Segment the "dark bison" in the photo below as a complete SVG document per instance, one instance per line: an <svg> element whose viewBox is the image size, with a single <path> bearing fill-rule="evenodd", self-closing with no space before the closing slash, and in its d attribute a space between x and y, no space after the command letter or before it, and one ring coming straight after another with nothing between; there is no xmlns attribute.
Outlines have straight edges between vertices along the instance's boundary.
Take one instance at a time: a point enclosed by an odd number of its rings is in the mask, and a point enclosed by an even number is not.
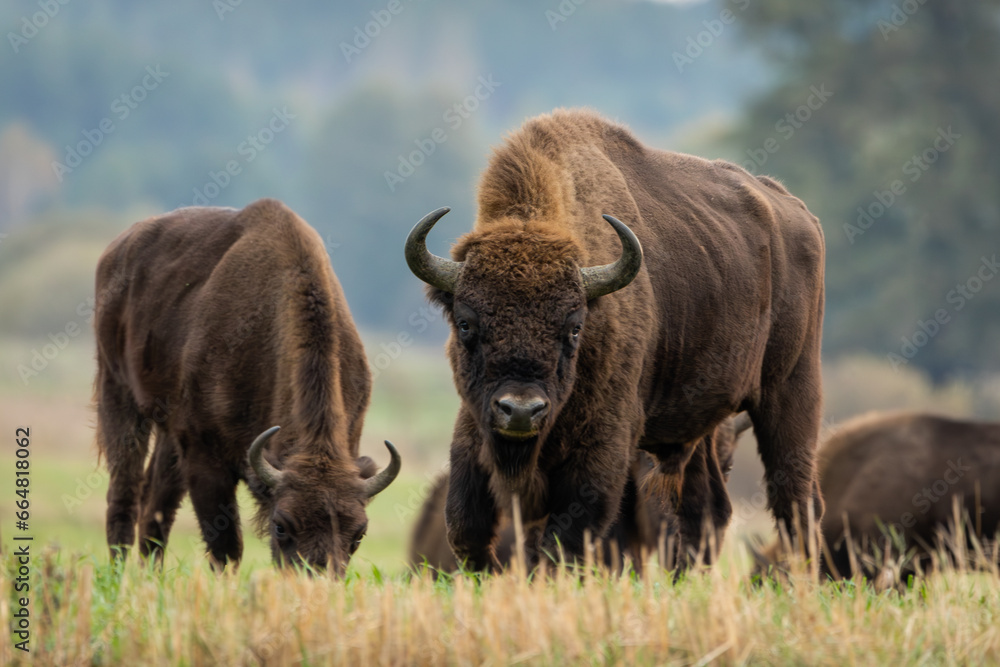
<svg viewBox="0 0 1000 667"><path fill-rule="evenodd" d="M857 570L866 575L876 575L885 561L888 548L890 561L905 554L902 575L927 566L940 548L951 549L950 532L955 524L954 503L957 498L961 514L968 513L967 534L995 540L1000 523L1000 423L974 422L924 414L905 413L891 414L874 413L851 420L835 432L820 449L818 459L819 479L827 510L821 525L829 556L822 561L824 573L836 576L851 576ZM781 553L776 543L760 555L760 565L771 565ZM846 535L848 528L854 551L851 555Z"/></svg>
<svg viewBox="0 0 1000 667"><path fill-rule="evenodd" d="M585 532L603 536L618 512L634 448L646 449L658 460L660 474L646 485L655 496L677 498L683 476L705 477L721 489L722 475L716 459L694 456L697 443L728 416L744 409L750 412L772 493L768 501L778 521L789 524L812 504L817 517L823 513L813 464L821 411L820 346L823 307L824 239L817 219L779 184L732 164L646 148L627 130L587 111L559 111L530 120L495 151L480 183L477 224L452 249L453 261L430 254L424 243L430 229L449 209L434 210L415 226L406 242L406 261L415 275L430 285L429 298L443 307L452 327L448 353L462 405L454 428L447 512L449 539L456 554L476 569L496 565L493 552L500 513L517 493L527 522L547 517L540 548L552 554L558 541L570 557L582 553ZM732 511L727 500L710 517L723 529ZM702 517L707 508L686 506L682 497L678 515ZM555 522L575 509L569 527Z"/></svg>
<svg viewBox="0 0 1000 667"><path fill-rule="evenodd" d="M660 539L669 540L677 531L677 517L666 511L662 503L650 503L640 491L643 479L652 472L655 464L650 456L640 451L631 466L618 516L603 539L602 551L605 564L612 568L622 566L621 557L628 557L639 567L644 552L653 552L661 547ZM436 479L422 507L412 532L409 553L410 564L416 569L426 565L440 572L454 572L460 566L448 543L445 516L445 505L448 492L448 476L445 472ZM717 428L713 437L703 438L700 446L714 448L726 482L733 467L733 457L737 440L751 424L745 414L735 419L729 419ZM495 553L501 566L506 567L514 559L515 537L513 521L505 511L500 518ZM698 504L711 505L715 499L714 489L707 485L695 485L688 479L682 494L701 493ZM527 526L525 532L530 535L531 526Z"/></svg>
<svg viewBox="0 0 1000 667"><path fill-rule="evenodd" d="M367 530L366 502L394 480L401 462L390 443L391 464L377 475L371 458L358 457L359 440L370 393L370 376L362 344L319 235L283 203L265 198L242 209L186 208L136 223L110 244L97 264L96 302L98 446L110 469L106 536L113 555L130 547L138 518L141 554L160 557L183 495L189 493L213 562L221 567L242 557L242 539L235 493L238 482L244 480L259 503L258 528L270 535L273 558L280 564L307 563L320 569L330 562L341 573ZM152 430L156 430L155 447L143 481L143 467Z"/></svg>

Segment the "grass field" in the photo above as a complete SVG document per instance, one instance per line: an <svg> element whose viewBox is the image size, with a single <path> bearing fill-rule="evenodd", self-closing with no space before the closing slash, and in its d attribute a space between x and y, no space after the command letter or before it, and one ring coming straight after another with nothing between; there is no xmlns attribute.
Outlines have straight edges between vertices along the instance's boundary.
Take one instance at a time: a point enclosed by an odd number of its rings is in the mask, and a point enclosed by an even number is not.
<svg viewBox="0 0 1000 667"><path fill-rule="evenodd" d="M756 585L745 575L746 562L733 544L719 566L675 579L655 567L622 576L586 570L580 575L561 570L529 579L521 572L477 579L467 574L435 581L429 576L386 575L365 565L355 566L345 581L280 573L264 565L243 566L237 574L213 575L203 561L185 560L160 572L130 562L122 572L113 570L101 556L49 549L35 559L32 652L27 657L6 641L0 645L1 664L72 665L420 665L424 664L651 665L761 664L870 665L979 665L1000 663L1000 581L996 573L950 572L918 580L904 590L878 591L859 581L819 584L802 568L787 581ZM0 575L0 588L10 591L10 556ZM0 623L9 628L12 604L0 603Z"/></svg>
<svg viewBox="0 0 1000 667"><path fill-rule="evenodd" d="M528 580L523 574L443 579L410 575L405 561L407 539L430 482L443 469L457 402L440 349L409 349L377 378L361 449L382 465L388 460L380 440L393 439L405 458L402 476L369 505L369 531L342 582L277 572L270 565L268 546L247 527L253 504L242 488L239 497L244 522L244 560L238 572L217 576L210 571L188 501L181 507L162 572L143 568L132 558L121 573L109 567L104 538L106 474L95 458L90 390L93 358L92 340L73 339L44 370L26 384L10 373L0 378L0 479L12 479L14 427L31 425L31 654L21 653L7 631L0 638L0 664L77 665L131 665L604 664L1000 664L1000 577L995 573L948 572L917 581L907 588L879 591L860 581L821 585L803 572L778 585L752 585L742 537L769 529L769 515L752 497L759 491L760 467L752 442L741 446L730 488L736 510L719 567L674 578L656 569L622 576L592 572L579 576L561 572ZM945 406L954 413L992 410L998 396L961 386L937 390L918 377L891 374L863 359L828 366L827 408L833 422L864 407ZM10 629L17 608L13 484L0 482L0 625ZM32 343L4 339L0 351L7 359L29 358Z"/></svg>

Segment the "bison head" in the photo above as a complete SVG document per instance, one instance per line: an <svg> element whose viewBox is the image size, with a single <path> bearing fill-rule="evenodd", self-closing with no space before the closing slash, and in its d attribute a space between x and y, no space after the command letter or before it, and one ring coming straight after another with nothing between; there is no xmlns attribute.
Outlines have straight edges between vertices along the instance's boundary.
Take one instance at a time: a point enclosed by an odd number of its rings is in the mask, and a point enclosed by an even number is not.
<svg viewBox="0 0 1000 667"><path fill-rule="evenodd" d="M307 565L322 572L329 563L338 575L343 576L350 558L357 549L367 529L366 505L370 499L383 490L394 480L400 470L401 458L391 442L385 442L391 457L389 465L379 473L375 464L369 457L361 457L354 461L333 457L294 454L285 460L280 471L262 456L267 442L280 428L275 426L258 436L248 452L248 459L256 475L270 491L269 515L263 516L260 521L269 531L273 560L280 566L296 566Z"/></svg>
<svg viewBox="0 0 1000 667"><path fill-rule="evenodd" d="M415 275L433 287L431 298L442 304L451 319L452 335L449 344L449 356L463 404L491 449L498 468L510 477L520 474L535 455L574 386L578 353L584 341L589 301L627 286L639 272L642 259L641 245L630 229L613 217L603 216L620 238L624 251L615 263L593 267L580 267L578 260L583 253L575 240L557 226L511 219L492 223L487 231L474 231L461 240L455 253L463 261L451 261L429 253L424 242L431 228L449 209L444 207L426 216L412 230L406 243L406 260Z"/></svg>

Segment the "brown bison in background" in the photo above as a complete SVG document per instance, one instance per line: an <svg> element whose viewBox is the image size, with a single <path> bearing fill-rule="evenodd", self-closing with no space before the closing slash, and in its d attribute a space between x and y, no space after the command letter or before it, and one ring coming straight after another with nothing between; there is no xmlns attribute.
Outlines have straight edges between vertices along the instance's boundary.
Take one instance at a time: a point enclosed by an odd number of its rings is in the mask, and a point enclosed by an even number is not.
<svg viewBox="0 0 1000 667"><path fill-rule="evenodd" d="M453 261L430 254L424 243L431 228L448 209L438 209L416 224L406 243L406 258L413 273L430 285L429 298L442 306L453 327L447 351L462 404L454 429L446 510L449 540L456 555L475 569L499 566L494 551L500 517L517 494L525 521L545 526L529 545L532 559L561 545L569 559L582 553L585 532L603 537L617 515L636 448L646 450L658 460L658 475L647 476L643 492L679 516L681 544L697 544L705 517L721 532L732 514L718 461L695 446L729 415L748 409L757 434L775 518L788 525L812 504L817 517L823 513L813 465L820 418L820 342L823 306L824 240L817 219L779 184L732 164L646 148L627 130L587 111L559 111L530 120L496 150L480 182L478 221L452 249ZM682 489L688 478L713 486L721 500L712 508Z"/></svg>
<svg viewBox="0 0 1000 667"><path fill-rule="evenodd" d="M601 542L601 551L606 566L617 569L623 566L625 558L631 559L636 569L640 569L644 553L652 553L665 546L668 539L676 533L677 516L666 511L662 504L649 502L639 490L645 477L653 472L655 463L650 455L640 452L630 470L618 516ZM448 542L445 514L445 506L448 493L448 473L442 473L435 481L421 509L410 538L409 559L411 566L418 570L425 565L436 572L454 572L460 568ZM728 483L738 438L752 425L744 412L739 417L728 419L716 429L713 435L702 439L698 446L714 449L724 477ZM512 517L505 512L500 520L495 550L500 566L506 568L513 561L516 548L515 532ZM702 505L712 505L712 488L706 485L701 490L704 494L700 500ZM660 544L661 535L666 541Z"/></svg>
<svg viewBox="0 0 1000 667"><path fill-rule="evenodd" d="M1000 523L1000 423L983 423L915 413L886 414L873 413L853 419L841 427L820 448L818 461L819 479L827 510L820 526L830 555L821 562L824 573L835 576L852 576L856 568L866 575L876 575L887 560L885 554L889 546L889 562L907 554L901 573L904 577L919 567L925 569L939 549L951 549L948 536L955 525L954 500L960 501L960 512L969 514L965 532L987 540L996 539ZM776 564L781 552L776 543L758 555L760 565ZM855 552L853 562L844 529L848 528ZM890 535L894 532L903 537L901 542Z"/></svg>
<svg viewBox="0 0 1000 667"><path fill-rule="evenodd" d="M237 482L245 480L259 504L258 526L271 537L272 554L277 563L307 563L320 569L330 562L341 573L367 530L365 503L394 480L400 466L399 456L387 441L393 462L377 475L372 460L357 456L362 425L370 394L370 377L363 348L320 237L301 218L278 201L263 199L242 209L186 208L136 223L111 243L98 262L96 291L98 445L110 470L106 536L113 555L131 547L138 518L141 554L161 557L178 507L185 493L189 493L213 562L221 567L242 557L242 541L236 497ZM143 466L155 426L155 448L143 480Z"/></svg>

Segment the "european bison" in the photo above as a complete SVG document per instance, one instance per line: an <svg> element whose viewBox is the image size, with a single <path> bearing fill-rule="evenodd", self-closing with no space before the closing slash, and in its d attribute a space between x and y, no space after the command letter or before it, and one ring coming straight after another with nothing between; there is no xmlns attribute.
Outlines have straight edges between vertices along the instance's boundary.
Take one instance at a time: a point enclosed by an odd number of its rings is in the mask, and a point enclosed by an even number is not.
<svg viewBox="0 0 1000 667"><path fill-rule="evenodd" d="M106 529L113 556L130 548L138 518L141 554L161 556L183 494L189 493L214 564L221 567L242 557L242 539L235 493L239 480L245 481L258 502L258 529L269 534L276 564L307 564L322 569L329 561L340 574L367 530L365 503L394 480L401 462L390 442L391 464L377 475L371 458L357 456L361 429L370 394L370 376L363 347L320 237L300 217L276 200L262 199L241 210L203 207L184 208L136 223L109 245L97 265L96 302L98 446L110 470ZM143 481L143 466L155 424L155 447Z"/></svg>
<svg viewBox="0 0 1000 667"><path fill-rule="evenodd" d="M722 473L712 457L693 457L698 442L728 416L745 408L752 418L770 486L770 505L777 520L789 525L813 503L817 518L823 510L815 478L814 450L820 421L820 343L823 307L824 239L817 219L779 184L734 165L645 147L628 130L587 111L558 111L530 120L495 151L480 181L477 224L452 249L453 261L430 254L424 240L448 208L432 211L415 226L407 239L405 256L412 273L430 285L429 298L442 306L453 327L447 349L462 404L454 428L447 513L449 539L457 556L476 569L497 566L494 549L500 511L518 494L526 522L547 517L540 550L555 554L557 541L570 558L582 552L585 531L603 536L617 514L635 447L651 452L660 464L652 495L677 497L682 475L702 477L722 488ZM710 512L717 528L723 529L732 513L727 500ZM677 514L704 516L708 508L690 507L682 496ZM555 522L575 509L570 526Z"/></svg>
<svg viewBox="0 0 1000 667"><path fill-rule="evenodd" d="M823 573L836 576L851 576L857 570L867 575L875 575L884 561L887 545L891 550L891 558L899 558L901 548L909 557L901 570L904 576L920 566L924 569L940 547L951 548L947 538L942 545L938 534L950 532L955 522L953 503L956 498L970 519L964 530L988 540L996 539L1000 523L1000 423L974 422L918 413L872 414L853 419L835 432L820 449L818 459L819 479L827 510L820 527L831 558L822 560ZM777 543L758 556L764 566L773 563L780 554ZM849 551L845 528L849 528L855 559ZM895 538L886 539L894 531L903 538L901 544ZM883 554L880 558L873 557L876 549Z"/></svg>
<svg viewBox="0 0 1000 667"><path fill-rule="evenodd" d="M603 540L603 553L605 565L616 568L623 564L616 556L627 557L640 567L644 551L652 553L660 548L660 539L664 537L664 546L677 532L677 517L667 512L662 504L649 502L639 490L643 480L655 466L651 457L643 452L639 452L630 469L619 514ZM421 510L412 532L409 553L410 564L415 568L426 565L438 572L454 572L460 566L448 543L445 516L445 505L448 492L448 476L445 472L437 478ZM702 438L702 444L707 447L714 447L726 482L733 466L733 458L737 439L751 425L744 412L739 418L727 420L716 429L714 438ZM515 537L513 521L505 511L501 517L495 550L498 561L505 568L513 559L515 551ZM691 487L693 481L687 480L683 493L687 494L700 492L704 494L699 501L703 504L712 503L711 488L698 489ZM531 533L530 527L526 527L526 533Z"/></svg>

